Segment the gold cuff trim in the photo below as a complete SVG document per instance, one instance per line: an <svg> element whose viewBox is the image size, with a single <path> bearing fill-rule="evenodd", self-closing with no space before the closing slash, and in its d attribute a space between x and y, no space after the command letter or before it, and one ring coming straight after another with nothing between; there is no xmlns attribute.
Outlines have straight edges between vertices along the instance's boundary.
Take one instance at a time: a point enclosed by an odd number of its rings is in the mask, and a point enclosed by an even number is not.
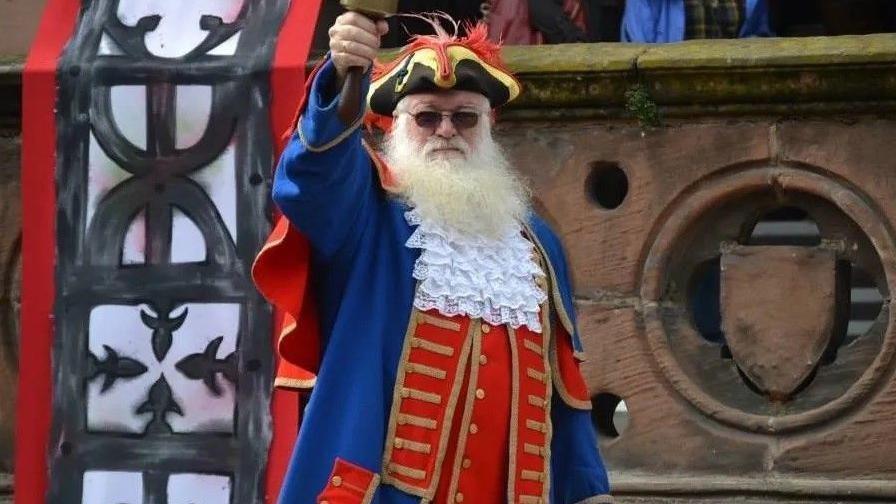
<svg viewBox="0 0 896 504"><path fill-rule="evenodd" d="M304 390L310 389L314 387L316 383L316 378L307 379L305 380L281 377L277 377L274 382L274 386L276 387L289 389Z"/></svg>
<svg viewBox="0 0 896 504"><path fill-rule="evenodd" d="M527 368L527 376L543 383L545 380L545 375L544 373L531 368Z"/></svg>
<svg viewBox="0 0 896 504"><path fill-rule="evenodd" d="M411 338L411 345L413 348L417 348L441 355L450 357L454 355L454 350L450 347L417 337Z"/></svg>
<svg viewBox="0 0 896 504"><path fill-rule="evenodd" d="M419 322L431 325L456 332L460 331L462 324L449 320L442 319L425 313L419 313Z"/></svg>
<svg viewBox="0 0 896 504"><path fill-rule="evenodd" d="M409 414L399 414L397 418L397 423L400 425L410 425L425 428L431 430L435 430L437 426L437 421L434 419L427 418Z"/></svg>
<svg viewBox="0 0 896 504"><path fill-rule="evenodd" d="M394 447L398 449L404 449L419 453L429 454L431 451L431 445L428 443L424 443L396 437L393 442Z"/></svg>
<svg viewBox="0 0 896 504"><path fill-rule="evenodd" d="M545 402L543 398L533 395L528 395L528 403L533 406L540 408L544 408L545 404Z"/></svg>
<svg viewBox="0 0 896 504"><path fill-rule="evenodd" d="M374 474L373 477L361 502L361 504L370 504L374 497L381 480L380 474Z"/></svg>
<svg viewBox="0 0 896 504"><path fill-rule="evenodd" d="M394 463L389 463L388 468L389 472L417 480L425 480L426 476L426 471L416 469L399 464L392 462Z"/></svg>
<svg viewBox="0 0 896 504"><path fill-rule="evenodd" d="M543 351L540 345L528 339L523 338L523 344L525 348L535 353L539 356L543 356Z"/></svg>
<svg viewBox="0 0 896 504"><path fill-rule="evenodd" d="M400 395L404 398L410 398L434 404L441 404L442 398L440 395L415 389L404 387Z"/></svg>
<svg viewBox="0 0 896 504"><path fill-rule="evenodd" d="M525 443L523 448L525 453L532 455L540 456L544 456L545 452L544 448L530 443Z"/></svg>
<svg viewBox="0 0 896 504"><path fill-rule="evenodd" d="M543 498L536 496L520 495L519 500L520 504L544 504Z"/></svg>
<svg viewBox="0 0 896 504"><path fill-rule="evenodd" d="M526 427L532 430L539 432L546 433L547 431L547 425L544 423L529 419L527 419L525 423L526 423Z"/></svg>
<svg viewBox="0 0 896 504"><path fill-rule="evenodd" d="M533 481L542 482L544 481L544 475L542 472L527 470L521 470L521 479L529 481Z"/></svg>
<svg viewBox="0 0 896 504"><path fill-rule="evenodd" d="M370 489L368 488L360 487L345 481L339 476L334 476L330 484L336 487L342 486L365 494Z"/></svg>
<svg viewBox="0 0 896 504"><path fill-rule="evenodd" d="M445 370L422 364L416 363L408 363L406 369L407 373L415 373L420 374L438 379L446 379L447 373Z"/></svg>
<svg viewBox="0 0 896 504"><path fill-rule="evenodd" d="M296 129L301 142L305 147L307 151L314 153L319 153L330 149L343 141L351 135L354 131L360 127L363 121L364 115L363 112L357 120L353 123L344 131L338 135L332 140L320 146L313 146L308 143L304 135L301 120L299 122Z"/></svg>

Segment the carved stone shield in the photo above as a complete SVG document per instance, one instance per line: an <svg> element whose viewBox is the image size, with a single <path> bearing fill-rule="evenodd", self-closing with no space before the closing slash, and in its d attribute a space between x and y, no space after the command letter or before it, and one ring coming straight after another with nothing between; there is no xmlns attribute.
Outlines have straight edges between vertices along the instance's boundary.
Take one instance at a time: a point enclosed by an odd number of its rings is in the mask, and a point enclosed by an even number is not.
<svg viewBox="0 0 896 504"><path fill-rule="evenodd" d="M772 400L781 401L788 399L815 369L832 337L836 323L837 285L836 255L832 250L791 246L735 246L723 251L721 259L721 297L722 325L727 343L735 361L745 375Z"/></svg>

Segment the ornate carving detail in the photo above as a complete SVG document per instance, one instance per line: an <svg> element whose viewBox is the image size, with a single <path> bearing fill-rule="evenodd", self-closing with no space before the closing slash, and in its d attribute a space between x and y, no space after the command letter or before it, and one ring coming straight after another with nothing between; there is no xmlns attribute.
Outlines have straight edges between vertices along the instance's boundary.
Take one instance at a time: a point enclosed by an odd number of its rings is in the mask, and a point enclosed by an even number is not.
<svg viewBox="0 0 896 504"><path fill-rule="evenodd" d="M797 393L783 394L790 386L764 384L766 394L758 394L739 376L742 371L733 361L720 358L718 344L706 341L689 325L679 323L689 319L685 289L691 276L700 265L719 256L722 242L745 242L743 234L762 211L784 203L811 208L821 230L835 233L844 244L834 247L837 262L851 263L870 273L881 287L887 289L896 272L893 264L882 262L880 257L894 257L896 242L889 228L876 224L883 220L882 213L871 204L871 199L850 187L803 169L758 167L729 174L724 172L696 182L664 212L665 220L659 223L646 252L640 290L645 303L642 317L651 351L659 367L670 383L686 400L706 415L726 424L750 431L779 432L815 424L840 416L864 402L891 365L896 348L895 321L886 302L869 334L842 348L842 337L835 334L825 353L838 356L834 362L823 363ZM830 323L813 328L822 332L830 330ZM780 405L781 395L788 395L786 408ZM827 199L834 194L838 195L836 203ZM756 297L769 293L754 290ZM743 347L735 334L735 346Z"/></svg>
<svg viewBox="0 0 896 504"><path fill-rule="evenodd" d="M204 352L187 356L176 364L176 368L189 378L196 380L202 380L212 393L218 397L222 394L216 378L217 374L221 374L232 383L237 384L236 354L232 353L224 359L217 359L216 355L219 347L224 338L222 336L210 341Z"/></svg>
<svg viewBox="0 0 896 504"><path fill-rule="evenodd" d="M838 281L836 253L829 248L814 248L783 246L735 246L723 247L721 262L721 314L725 340L739 369L772 401L785 402L816 372L825 351L835 338L835 332L846 330L846 318L838 315L837 306L848 300L848 282Z"/></svg>
<svg viewBox="0 0 896 504"><path fill-rule="evenodd" d="M152 344L154 355L158 361L162 361L165 357L170 349L173 337L173 332L180 328L186 318L189 310L185 308L181 314L173 318L169 318L172 310L157 310L158 316L154 317L145 311L141 310L141 319L146 326L153 329L152 338Z"/></svg>
<svg viewBox="0 0 896 504"><path fill-rule="evenodd" d="M87 380L91 381L100 375L104 376L101 393L107 392L114 384L119 379L124 379L136 377L141 375L147 371L147 367L135 359L124 357L120 357L118 353L107 345L102 345L106 353L106 358L101 361L91 353L88 357L88 365Z"/></svg>
<svg viewBox="0 0 896 504"><path fill-rule="evenodd" d="M270 312L252 286L248 268L267 233L267 187L251 180L272 165L267 82L258 76L267 71L277 31L289 2L252 0L176 1L104 0L86 3L77 28L59 65L58 193L57 339L64 342L54 356L56 383L54 390L54 445L63 448L53 455L48 502L67 503L89 498L72 485L102 488L129 471L140 476L146 502L257 502L270 434L267 422L271 362L259 359L259 371L237 379L237 363L242 355L270 355ZM185 500L193 475L213 475L221 496L198 495ZM173 466L184 472L184 479L169 473Z"/></svg>
<svg viewBox="0 0 896 504"><path fill-rule="evenodd" d="M146 429L146 433L151 434L170 434L174 432L171 426L166 420L166 416L171 413L183 415L183 411L177 402L173 398L171 389L165 377L161 376L150 388L147 401L143 403L137 408L136 412L141 414L146 412L152 414L152 418Z"/></svg>

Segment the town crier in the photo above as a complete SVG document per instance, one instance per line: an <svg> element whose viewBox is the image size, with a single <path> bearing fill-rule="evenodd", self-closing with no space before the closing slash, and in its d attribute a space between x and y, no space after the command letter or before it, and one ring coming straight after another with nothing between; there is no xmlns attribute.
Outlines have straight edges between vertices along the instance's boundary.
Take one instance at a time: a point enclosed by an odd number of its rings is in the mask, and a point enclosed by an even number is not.
<svg viewBox="0 0 896 504"><path fill-rule="evenodd" d="M583 355L576 329L571 287L560 241L530 207L528 189L492 137L493 110L519 96L520 84L501 62L498 47L489 41L484 24L448 31L434 21L435 36L416 36L389 65L373 65L386 24L351 12L341 15L330 29L330 53L310 78L295 129L276 170L272 197L284 216L255 264L255 277L261 291L286 314L279 350L283 361L277 384L312 389L280 500L282 504L538 503L612 502L591 419L589 394L578 367ZM372 68L372 78L365 77L357 100L361 112L347 124L337 113L343 82L351 67ZM365 116L387 129L381 148L374 149L361 139Z"/></svg>

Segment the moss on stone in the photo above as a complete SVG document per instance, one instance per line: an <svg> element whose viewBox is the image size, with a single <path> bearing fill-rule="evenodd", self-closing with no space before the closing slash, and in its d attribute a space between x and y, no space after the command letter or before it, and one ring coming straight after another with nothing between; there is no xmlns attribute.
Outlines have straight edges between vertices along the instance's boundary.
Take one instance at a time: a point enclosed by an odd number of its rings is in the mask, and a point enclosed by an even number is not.
<svg viewBox="0 0 896 504"><path fill-rule="evenodd" d="M511 110L563 108L598 108L632 111L632 98L642 94L625 95L634 86L641 86L660 110L670 107L687 108L697 114L699 108L745 113L756 112L763 105L778 107L790 104L811 104L816 113L826 103L841 105L845 102L896 102L896 33L864 36L692 41L675 44L639 45L613 44L581 44L505 48L506 60L524 85L524 94L510 106Z"/></svg>
<svg viewBox="0 0 896 504"><path fill-rule="evenodd" d="M660 125L660 118L658 109L656 104L651 97L647 89L640 84L636 84L629 89L625 94L626 102L626 111L637 119L642 129L657 127Z"/></svg>

